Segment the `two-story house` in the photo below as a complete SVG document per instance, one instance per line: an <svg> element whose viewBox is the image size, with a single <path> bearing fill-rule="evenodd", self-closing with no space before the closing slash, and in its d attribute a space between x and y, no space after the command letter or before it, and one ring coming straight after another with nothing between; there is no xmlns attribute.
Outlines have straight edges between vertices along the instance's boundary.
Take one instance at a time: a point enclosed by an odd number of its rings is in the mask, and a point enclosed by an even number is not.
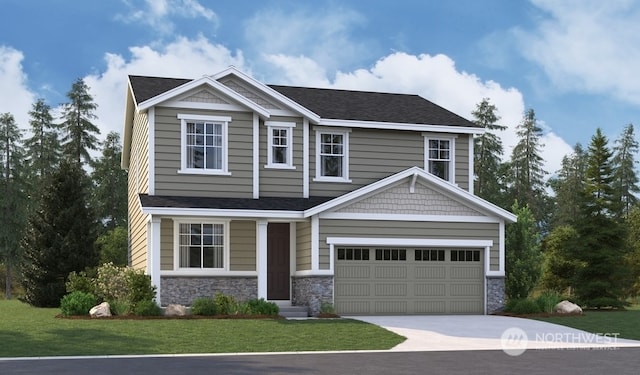
<svg viewBox="0 0 640 375"><path fill-rule="evenodd" d="M172 303L189 304L197 297L223 292L239 299L260 298L309 307L312 314L318 313L321 303L332 303L339 314L428 314L489 313L504 304L505 224L516 220L514 215L473 195L473 136L484 131L471 122L416 95L265 85L232 67L217 74L193 80L136 76L128 77L122 166L129 171L129 229L131 266L147 271L157 289L157 299L163 306Z"/></svg>

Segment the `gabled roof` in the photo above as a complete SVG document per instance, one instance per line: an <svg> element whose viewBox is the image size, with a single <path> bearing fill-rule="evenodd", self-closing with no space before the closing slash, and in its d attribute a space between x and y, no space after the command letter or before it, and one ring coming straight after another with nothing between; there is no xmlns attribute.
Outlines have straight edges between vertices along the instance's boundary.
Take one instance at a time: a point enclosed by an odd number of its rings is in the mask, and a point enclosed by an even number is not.
<svg viewBox="0 0 640 375"><path fill-rule="evenodd" d="M400 94L330 89L269 85L270 87L316 113L324 119L331 119L415 124L478 127L476 124L417 95Z"/></svg>
<svg viewBox="0 0 640 375"><path fill-rule="evenodd" d="M419 178L423 180L433 187L463 203L479 210L489 215L498 217L509 222L517 222L517 216L467 191L449 183L427 172L423 169L418 167L412 167L405 170L351 192L318 205L305 211L304 216L307 217L326 212L381 190L402 180L412 178L414 182Z"/></svg>
<svg viewBox="0 0 640 375"><path fill-rule="evenodd" d="M136 104L140 104L152 98L192 81L191 79L164 78L130 75L129 79Z"/></svg>

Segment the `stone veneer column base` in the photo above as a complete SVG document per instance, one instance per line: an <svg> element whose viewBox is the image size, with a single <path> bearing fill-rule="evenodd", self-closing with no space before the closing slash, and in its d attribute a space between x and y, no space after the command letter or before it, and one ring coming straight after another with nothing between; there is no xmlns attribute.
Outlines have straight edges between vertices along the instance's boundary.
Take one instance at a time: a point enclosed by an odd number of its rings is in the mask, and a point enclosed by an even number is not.
<svg viewBox="0 0 640 375"><path fill-rule="evenodd" d="M292 305L297 306L308 306L311 317L320 314L321 305L324 303L334 304L333 293L334 280L333 276L292 276Z"/></svg>
<svg viewBox="0 0 640 375"><path fill-rule="evenodd" d="M233 296L238 301L245 301L250 299L257 298L257 277L209 277L161 276L161 301L164 306L171 304L191 305L194 299L201 297L214 297L216 293L220 293Z"/></svg>
<svg viewBox="0 0 640 375"><path fill-rule="evenodd" d="M501 276L487 276L486 281L487 289L486 287L487 314L489 314L500 311L504 309L506 296L505 291L505 277Z"/></svg>

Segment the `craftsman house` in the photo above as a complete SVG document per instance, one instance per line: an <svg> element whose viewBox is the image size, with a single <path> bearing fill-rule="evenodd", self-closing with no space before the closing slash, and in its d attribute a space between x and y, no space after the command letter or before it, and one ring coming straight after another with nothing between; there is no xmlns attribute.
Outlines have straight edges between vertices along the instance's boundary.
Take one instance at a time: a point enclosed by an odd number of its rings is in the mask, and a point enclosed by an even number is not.
<svg viewBox="0 0 640 375"><path fill-rule="evenodd" d="M122 166L129 171L129 229L131 266L147 271L157 289L157 300L163 305L177 303L189 305L197 296L213 296L217 292L234 295L237 299L262 298L284 304L308 306L312 315L318 312L322 303L332 303L339 314L480 314L492 312L504 303L505 224L516 220L514 215L473 195L473 136L484 131L475 124L416 95L266 85L232 67L216 74L193 80L139 76L128 77Z"/></svg>

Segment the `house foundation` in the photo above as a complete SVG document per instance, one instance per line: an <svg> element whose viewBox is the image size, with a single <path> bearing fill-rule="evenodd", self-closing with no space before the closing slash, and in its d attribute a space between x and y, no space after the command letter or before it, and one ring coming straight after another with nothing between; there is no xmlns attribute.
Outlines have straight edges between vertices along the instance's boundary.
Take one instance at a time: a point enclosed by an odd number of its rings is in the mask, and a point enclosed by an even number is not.
<svg viewBox="0 0 640 375"><path fill-rule="evenodd" d="M487 315L504 309L506 297L505 290L505 278L501 276L497 277L486 277L486 287Z"/></svg>
<svg viewBox="0 0 640 375"><path fill-rule="evenodd" d="M334 304L333 295L334 280L332 276L294 276L292 279L292 305L297 306L307 306L312 317L320 313L322 304L325 303Z"/></svg>
<svg viewBox="0 0 640 375"><path fill-rule="evenodd" d="M245 301L251 299L257 298L258 292L257 277L171 277L163 276L161 279L161 301L164 306L171 304L191 305L194 300L199 297L213 297L218 293L232 296L238 301Z"/></svg>

